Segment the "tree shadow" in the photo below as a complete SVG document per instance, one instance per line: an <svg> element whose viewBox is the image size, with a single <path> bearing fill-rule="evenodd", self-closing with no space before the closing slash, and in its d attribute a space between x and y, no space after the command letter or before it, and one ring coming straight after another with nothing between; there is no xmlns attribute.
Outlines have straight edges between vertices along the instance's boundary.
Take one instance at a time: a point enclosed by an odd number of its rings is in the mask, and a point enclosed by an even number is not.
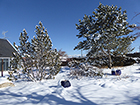
<svg viewBox="0 0 140 105"><path fill-rule="evenodd" d="M140 105L140 94L139 96L133 97L131 99L132 101L130 102L132 102L136 105Z"/></svg>
<svg viewBox="0 0 140 105"><path fill-rule="evenodd" d="M132 73L139 74L140 74L140 72L134 72Z"/></svg>
<svg viewBox="0 0 140 105"><path fill-rule="evenodd" d="M104 73L104 75L113 76L111 73Z"/></svg>
<svg viewBox="0 0 140 105"><path fill-rule="evenodd" d="M63 98L56 97L55 95L46 95L42 101L41 100L41 104L43 104L47 103L51 105L54 104L59 105L57 104L66 105L87 105L85 104L90 105L98 105L94 103L89 100L83 101L84 100L80 100L80 103L76 102L74 102L66 100Z"/></svg>
<svg viewBox="0 0 140 105"><path fill-rule="evenodd" d="M129 99L132 105L140 105L140 95L132 97L131 96L127 96Z"/></svg>
<svg viewBox="0 0 140 105"><path fill-rule="evenodd" d="M57 91L52 92L51 94L41 95L36 92L32 92L27 94L25 94L21 92L12 92L8 90L11 88L7 88L6 91L4 88L4 90L0 92L0 99L2 99L2 97L5 97L6 100L10 100L9 102L7 101L1 101L0 104L4 105L5 104L14 104L12 105L22 104L26 105L27 103L27 105L31 104L35 104L35 105L37 104L45 105L47 104L52 105L56 104L55 105L61 104L62 105L87 105L85 104L92 105L98 105L94 103L87 99L78 91L77 91L81 98L76 97L78 96L73 95L73 97L79 100L81 102L75 102L66 100L65 97L60 96L57 92ZM55 88L58 86L50 86L52 87L48 87L51 88ZM11 101L14 99L16 101Z"/></svg>
<svg viewBox="0 0 140 105"><path fill-rule="evenodd" d="M60 87L61 88L57 88L57 85L55 86L50 86L49 88L56 88L54 92L50 93L52 94L47 93L44 95L42 95L36 92L32 92L27 94L25 94L22 92L14 91L12 92L10 88L7 88L3 90L0 90L0 100L1 98L0 104L3 105L11 104L14 105L21 104L28 105L32 104L33 105L47 105L45 104L54 105L61 105L59 104L64 105L98 105L95 103L91 101L94 101L94 97L93 100L90 100L87 98L80 92L81 88L80 86L75 89L75 91L68 90L68 91L64 89ZM130 100L131 102L131 104L140 105L140 95L134 96L136 97L132 97L128 95L127 96L129 101L127 102L128 101L121 103L119 102L114 105L125 104L129 104ZM61 94L63 90L64 90L69 94L71 95L69 96L80 101L76 102L72 100L72 101L67 100L65 96L67 95L63 95L63 97ZM103 100L110 100L114 98L115 97L101 97L101 99L106 98ZM56 91L58 90L57 89L62 89L61 90L60 93ZM106 104L109 103L105 101L101 104ZM76 91L76 95L75 93ZM6 101L3 101L4 100ZM8 100L10 101L7 101Z"/></svg>
<svg viewBox="0 0 140 105"><path fill-rule="evenodd" d="M140 68L139 68L135 70L140 70Z"/></svg>

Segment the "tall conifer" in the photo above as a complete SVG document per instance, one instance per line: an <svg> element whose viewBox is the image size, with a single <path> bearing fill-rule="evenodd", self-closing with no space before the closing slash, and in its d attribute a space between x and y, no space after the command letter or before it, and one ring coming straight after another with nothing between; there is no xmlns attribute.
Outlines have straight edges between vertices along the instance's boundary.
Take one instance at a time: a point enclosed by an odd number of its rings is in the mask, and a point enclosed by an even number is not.
<svg viewBox="0 0 140 105"><path fill-rule="evenodd" d="M124 11L122 11L121 7L119 8L116 6L110 6L106 5L106 6L100 3L97 9L96 8L94 12L93 10L93 15L89 16L85 15L83 18L83 20L79 20L79 24L76 24L77 31L78 29L79 31L79 35L76 36L79 38L84 38L84 40L78 43L78 45L73 49L76 50L88 50L88 52L87 56L90 57L95 57L103 55L102 56L106 57L105 60L106 58L108 62L108 66L110 69L112 65L112 61L111 57L113 56L122 55L127 53L133 49L128 49L132 42L133 41L137 38L129 34L130 33L132 32L131 28L135 27L135 25L129 25L129 23L127 21L127 17L126 10Z"/></svg>

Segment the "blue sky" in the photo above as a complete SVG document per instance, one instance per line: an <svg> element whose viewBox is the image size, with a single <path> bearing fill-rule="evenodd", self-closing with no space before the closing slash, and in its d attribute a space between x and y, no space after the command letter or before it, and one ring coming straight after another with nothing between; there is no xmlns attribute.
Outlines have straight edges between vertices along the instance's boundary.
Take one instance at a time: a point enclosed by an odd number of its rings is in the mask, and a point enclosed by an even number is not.
<svg viewBox="0 0 140 105"><path fill-rule="evenodd" d="M77 45L80 40L75 36L79 33L76 29L76 28L75 24L78 23L78 20L83 18L84 14L91 15L94 10L98 7L99 3L100 2L105 5L117 5L118 7L122 6L122 10L126 10L127 12L128 18L128 22L131 24L135 23L140 22L140 15L135 18L131 20L135 14L140 12L140 0L0 0L0 38L3 38L2 32L4 31L8 31L5 36L9 38L8 39L13 45L13 42L19 43L19 36L21 31L25 28L30 38L32 38L35 34L35 26L37 25L40 20L48 31L48 33L53 43L53 47L55 48L64 50L69 55L77 55L81 53L81 51L73 50L73 48ZM132 47L136 46L134 51L139 51L139 47L140 45L139 43L140 39L139 37L132 45Z"/></svg>

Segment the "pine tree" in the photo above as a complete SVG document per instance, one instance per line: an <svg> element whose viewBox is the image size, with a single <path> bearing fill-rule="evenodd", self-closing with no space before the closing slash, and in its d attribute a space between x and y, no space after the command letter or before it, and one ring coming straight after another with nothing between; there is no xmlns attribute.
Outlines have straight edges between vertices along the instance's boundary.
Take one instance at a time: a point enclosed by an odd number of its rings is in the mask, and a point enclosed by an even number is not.
<svg viewBox="0 0 140 105"><path fill-rule="evenodd" d="M21 75L20 76L24 77L23 76L29 80L36 81L44 79L54 78L55 75L60 71L61 67L60 68L61 62L59 56L59 55L56 49L52 49L52 43L50 39L47 31L43 26L41 22L39 22L39 27L37 24L36 27L36 31L35 31L37 36L36 37L34 36L32 40L31 38L31 42L28 41L29 37L28 38L27 33L25 29L24 28L23 33L20 34L20 39L19 37L20 42L20 46L15 45L15 42L14 44L15 48L16 48L18 53L13 53L14 57L12 61L11 59L12 69L13 71ZM21 64L22 71L22 75L18 72L18 68L17 68L16 64ZM15 76L14 79L16 78Z"/></svg>
<svg viewBox="0 0 140 105"><path fill-rule="evenodd" d="M104 6L104 5L100 3L97 9L96 8L94 12L93 10L93 14L92 16L88 15L90 16L85 15L81 21L79 18L79 24L76 24L77 31L78 29L79 31L79 35L76 36L79 38L84 38L84 40L78 43L78 44L74 49L74 50L78 49L79 50L83 49L84 50L88 50L87 58L88 57L94 57L101 56L101 55L106 58L108 62L108 66L110 69L112 65L112 61L111 56L113 56L122 55L127 53L133 49L129 50L128 51L128 47L132 44L131 43L137 38L128 34L132 32L131 28L136 25L129 25L129 23L127 21L127 17L126 10L122 12L121 6L120 8L117 8L117 6L107 6L109 5Z"/></svg>

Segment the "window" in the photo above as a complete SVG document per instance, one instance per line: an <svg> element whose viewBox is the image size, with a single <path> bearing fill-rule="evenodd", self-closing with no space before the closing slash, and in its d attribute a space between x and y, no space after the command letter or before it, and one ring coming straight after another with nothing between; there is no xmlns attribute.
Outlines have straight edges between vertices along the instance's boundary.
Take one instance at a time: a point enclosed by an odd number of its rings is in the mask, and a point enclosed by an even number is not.
<svg viewBox="0 0 140 105"><path fill-rule="evenodd" d="M8 64L8 59L3 59L3 69L4 71L8 70L9 65ZM0 59L0 72L2 69L2 59Z"/></svg>

